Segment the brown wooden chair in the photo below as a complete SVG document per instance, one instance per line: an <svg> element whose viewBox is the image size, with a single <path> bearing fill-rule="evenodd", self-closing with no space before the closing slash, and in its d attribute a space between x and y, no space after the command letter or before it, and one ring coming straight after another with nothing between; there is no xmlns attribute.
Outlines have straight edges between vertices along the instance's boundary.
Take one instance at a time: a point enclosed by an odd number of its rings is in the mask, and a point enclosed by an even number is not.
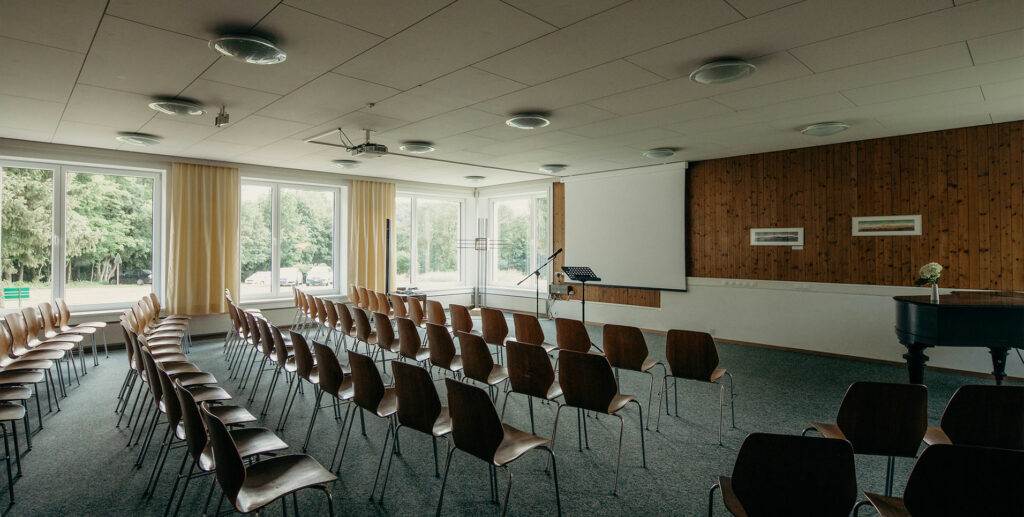
<svg viewBox="0 0 1024 517"><path fill-rule="evenodd" d="M560 354L560 367L558 377L564 396L565 404L557 409L552 438L553 443L556 437L559 414L563 407L572 407L585 411L590 411L615 416L620 420L620 429L614 481L612 494L617 495L618 484L624 428L624 420L620 412L631 402L637 405L639 413L639 428L642 457L642 465L646 470L646 456L642 405L632 396L619 393L611 366L606 358L601 355L563 350Z"/></svg>
<svg viewBox="0 0 1024 517"><path fill-rule="evenodd" d="M915 457L927 427L927 388L922 385L896 383L856 382L849 387L839 408L836 423L813 422L804 432L815 430L824 437L847 440L852 444L855 454L884 456L888 457L886 473L885 495L891 495L896 457Z"/></svg>
<svg viewBox="0 0 1024 517"><path fill-rule="evenodd" d="M66 332L73 331L77 329L94 328L102 337L105 355L109 357L107 345L106 333L102 331L107 327L107 323L102 321L90 321L79 323L73 325L70 323L71 315L69 308L64 299L59 298L55 300L56 308L59 314L59 327L62 332ZM98 365L98 356L95 346L93 350L94 365Z"/></svg>
<svg viewBox="0 0 1024 517"><path fill-rule="evenodd" d="M348 355L354 391L352 400L362 419L364 412L368 412L377 417L387 421L388 427L382 447L382 454L387 448L388 441L394 429L394 416L397 411L397 394L394 387L385 386L373 361L370 357L350 351ZM354 423L354 414L350 421L343 446L336 467L332 468L335 472L340 471ZM336 445L335 454L332 458L332 467L339 451ZM400 455L400 446L397 450ZM365 437L365 426L363 432Z"/></svg>
<svg viewBox="0 0 1024 517"><path fill-rule="evenodd" d="M448 408L442 405L427 370L421 367L405 363L395 362L393 368L397 401L397 417L398 423L395 427L392 453L389 457L383 480L379 501L383 502L391 465L395 450L394 444L398 442L398 433L401 428L406 427L427 435L432 439L435 473L435 477L440 477L438 461L437 438L445 437L451 432L452 426ZM371 492L371 499L376 490L376 479L374 488ZM378 477L380 468L378 465Z"/></svg>
<svg viewBox="0 0 1024 517"><path fill-rule="evenodd" d="M556 334L556 343L559 350L569 350L586 353L595 348L599 351L603 352L597 345L592 342L585 326L582 321L573 319L561 318L555 318Z"/></svg>
<svg viewBox="0 0 1024 517"><path fill-rule="evenodd" d="M341 342L335 345L335 350L347 350L347 340L351 339L355 339L356 333L351 307L340 302L334 302L333 304L337 319L337 323L335 330L341 335Z"/></svg>
<svg viewBox="0 0 1024 517"><path fill-rule="evenodd" d="M923 440L929 445L942 444L968 445L1019 450L1024 450L1024 386L976 385L963 385L955 392L945 408L938 427L928 427Z"/></svg>
<svg viewBox="0 0 1024 517"><path fill-rule="evenodd" d="M450 304L449 309L451 316L451 321L452 333L462 332L472 334L480 335L479 331L474 330L474 324L468 307L462 305Z"/></svg>
<svg viewBox="0 0 1024 517"><path fill-rule="evenodd" d="M463 373L465 377L484 384L488 387L488 391L492 394L492 399L496 399L497 393L493 388L508 379L508 372L505 367L494 363L493 358L486 344L481 336L459 332L457 336L459 340L463 365Z"/></svg>
<svg viewBox="0 0 1024 517"><path fill-rule="evenodd" d="M201 413L209 433L211 445L216 466L216 478L224 497L240 513L257 512L271 503L303 489L312 488L322 491L327 498L329 515L334 515L333 501L329 486L337 477L309 455L302 454L291 454L278 456L246 465L233 438L224 423L209 411L207 405L203 403ZM220 514L219 505L215 514Z"/></svg>
<svg viewBox="0 0 1024 517"><path fill-rule="evenodd" d="M720 393L719 402L720 409L719 420L719 445L723 445L722 434L724 415L724 385L721 381L724 377L729 379L730 402L732 421L732 428L736 429L734 400L735 396L733 375L725 369L719 367L719 359L714 339L709 333L684 330L669 330L666 342L666 357L668 365L663 381L663 388L659 401L658 415L656 429L660 432L661 403L665 403L665 414L669 412L667 397L668 391L668 379L672 377L675 396L675 415L678 416L678 379L694 380L718 385Z"/></svg>
<svg viewBox="0 0 1024 517"><path fill-rule="evenodd" d="M653 389L655 377L652 371L656 366L661 366L667 376L667 369L664 364L657 361L650 355L643 333L639 328L629 326L606 324L603 328L603 349L609 363L615 370L617 383L619 370L628 370L646 374L650 376L649 398L647 407L648 419L652 416L650 411L653 398Z"/></svg>
<svg viewBox="0 0 1024 517"><path fill-rule="evenodd" d="M755 516L796 516L847 517L856 499L856 474L852 446L844 440L761 433L752 433L745 439L739 450L731 477L721 476L709 491L708 516L713 516L714 491L721 489L723 501L729 512L738 517Z"/></svg>
<svg viewBox="0 0 1024 517"><path fill-rule="evenodd" d="M432 324L439 325L443 327L447 327L447 320L443 306L441 303L435 300L428 300L425 302L426 322Z"/></svg>
<svg viewBox="0 0 1024 517"><path fill-rule="evenodd" d="M557 345L546 342L544 333L539 321L536 316L528 314L518 313L513 313L513 318L515 334L515 340L524 343L540 346L544 349L545 353L550 353L556 349Z"/></svg>
<svg viewBox="0 0 1024 517"><path fill-rule="evenodd" d="M501 414L503 420L509 396L512 392L526 395L530 417L531 433L536 434L533 408L533 398L538 398L544 401L552 401L562 396L562 390L555 378L555 373L547 350L537 345L510 340L505 343L508 355L508 366L510 390L506 392Z"/></svg>
<svg viewBox="0 0 1024 517"><path fill-rule="evenodd" d="M333 407L335 420L341 417L339 404L346 404L346 409L337 440L339 444L342 437L351 412L351 402L354 395L354 389L352 376L346 372L335 353L329 346L313 341L313 348L319 384L319 389L314 400L314 407L303 443L302 450L307 450L315 422L320 410L327 406L321 405L321 400L325 394L331 397L330 405Z"/></svg>
<svg viewBox="0 0 1024 517"><path fill-rule="evenodd" d="M444 326L426 323L427 342L429 343L429 357L431 368L436 367L447 370L453 374L460 374L463 369L463 363L461 355L457 355L452 336Z"/></svg>
<svg viewBox="0 0 1024 517"><path fill-rule="evenodd" d="M363 309L356 307L350 307L350 313L353 320L355 331L355 341L354 350L358 351L358 343L362 342L366 345L365 350L367 355L373 354L371 347L376 345L377 341L377 335L372 329L367 314Z"/></svg>
<svg viewBox="0 0 1024 517"><path fill-rule="evenodd" d="M911 471L903 497L899 498L866 492L867 501L858 503L853 512L854 517L861 506L871 504L881 517L942 516L1019 516L1024 514L1024 492L1021 488L1021 477L1024 470L1024 451L994 448L941 444L936 444L925 449Z"/></svg>
<svg viewBox="0 0 1024 517"><path fill-rule="evenodd" d="M396 322L398 330L399 340L399 355L401 358L410 359L418 363L424 363L430 358L430 352L429 348L422 346L422 342L416 325L409 318L397 318Z"/></svg>
<svg viewBox="0 0 1024 517"><path fill-rule="evenodd" d="M486 344L495 347L498 363L503 364L504 344L509 334L509 330L503 312L497 309L482 307L481 312L482 331L481 336Z"/></svg>
<svg viewBox="0 0 1024 517"><path fill-rule="evenodd" d="M289 331L289 340L292 346L291 355L286 358L285 370L293 374L292 378L287 387L284 402L275 430L282 431L296 396L301 392L301 383L306 382L316 389L319 383L319 376L312 350L303 335L294 331ZM279 329L273 328L275 333L280 333Z"/></svg>
<svg viewBox="0 0 1024 517"><path fill-rule="evenodd" d="M452 438L455 447L449 451L436 512L437 517L441 515L447 478L454 452L460 450L487 463L490 471L492 500L497 501L497 468L503 468L509 474L502 514L507 513L513 478L508 465L532 449L543 449L548 453L555 487L557 515L562 513L553 441L520 430L501 422L487 393L481 389L452 379L445 379L452 422Z"/></svg>
<svg viewBox="0 0 1024 517"><path fill-rule="evenodd" d="M389 316L394 316L394 313L390 306L388 296L384 293L378 292L374 292L377 299L377 308L378 312L384 313Z"/></svg>
<svg viewBox="0 0 1024 517"><path fill-rule="evenodd" d="M372 312L376 310L376 299L369 290L363 287L358 287L360 300L358 306L362 309Z"/></svg>
<svg viewBox="0 0 1024 517"><path fill-rule="evenodd" d="M408 317L406 303L402 296L395 294L391 294L390 299L393 312L396 317Z"/></svg>
<svg viewBox="0 0 1024 517"><path fill-rule="evenodd" d="M410 295L407 299L407 317L418 327L422 327L425 322L425 316L424 311L419 299L419 298Z"/></svg>
<svg viewBox="0 0 1024 517"><path fill-rule="evenodd" d="M386 353L391 353L398 356L400 351L400 343L396 336L393 324L388 316L384 313L376 312L373 319L376 330L376 341L377 349L380 353L380 360L385 373L387 373L387 360Z"/></svg>

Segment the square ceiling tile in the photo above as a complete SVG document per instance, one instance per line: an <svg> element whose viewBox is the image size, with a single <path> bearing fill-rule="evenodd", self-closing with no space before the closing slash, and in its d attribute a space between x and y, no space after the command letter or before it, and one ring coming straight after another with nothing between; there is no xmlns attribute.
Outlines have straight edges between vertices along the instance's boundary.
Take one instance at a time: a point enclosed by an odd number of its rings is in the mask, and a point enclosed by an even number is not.
<svg viewBox="0 0 1024 517"><path fill-rule="evenodd" d="M1016 79L1014 80L988 84L982 86L982 91L986 100L994 100L1012 98L1020 98L1021 105L1024 106L1024 79Z"/></svg>
<svg viewBox="0 0 1024 517"><path fill-rule="evenodd" d="M148 107L151 100L149 96L80 84L78 84L72 94L62 120L94 124L116 128L122 131L135 131L154 117L158 113Z"/></svg>
<svg viewBox="0 0 1024 517"><path fill-rule="evenodd" d="M44 142L49 142L53 133L53 131L43 132L7 127L0 125L0 139L11 139Z"/></svg>
<svg viewBox="0 0 1024 517"><path fill-rule="evenodd" d="M688 120L706 117L718 114L731 112L732 110L718 103L708 99L701 99L672 106L598 122L565 130L571 133L592 138L600 138L657 127L663 127Z"/></svg>
<svg viewBox="0 0 1024 517"><path fill-rule="evenodd" d="M376 103L372 108L363 108L368 111L388 117L412 122L435 116L465 106L461 104L454 104L426 93L419 88L415 88L389 97Z"/></svg>
<svg viewBox="0 0 1024 517"><path fill-rule="evenodd" d="M420 0L413 2L406 0L287 0L286 3L318 15L388 38L449 4L452 0Z"/></svg>
<svg viewBox="0 0 1024 517"><path fill-rule="evenodd" d="M510 141L585 125L598 121L610 119L616 117L613 113L585 104L579 104L558 109L551 112L549 118L553 122L545 127L528 130L524 130L510 127L505 122L505 117L501 117L503 122L472 131L474 135L501 141Z"/></svg>
<svg viewBox="0 0 1024 517"><path fill-rule="evenodd" d="M111 0L107 12L112 15L167 30L208 40L228 32L234 33L246 32L258 22L278 4L278 0Z"/></svg>
<svg viewBox="0 0 1024 517"><path fill-rule="evenodd" d="M1024 56L1024 29L1017 29L976 39L968 40L968 45L975 63L979 64L992 62Z"/></svg>
<svg viewBox="0 0 1024 517"><path fill-rule="evenodd" d="M801 0L729 0L730 5L739 11L744 16L748 18L755 16L800 2Z"/></svg>
<svg viewBox="0 0 1024 517"><path fill-rule="evenodd" d="M197 79L181 93L181 97L193 99L205 105L206 112L200 116L181 117L161 114L157 114L159 118L172 119L176 121L210 126L214 125L216 117L221 107L225 107L232 120L237 121L246 117L281 97L279 95L205 79Z"/></svg>
<svg viewBox="0 0 1024 517"><path fill-rule="evenodd" d="M53 143L76 145L101 148L118 148L122 143L116 140L118 131L114 128L90 124L67 121L61 121L52 138Z"/></svg>
<svg viewBox="0 0 1024 517"><path fill-rule="evenodd" d="M262 146L292 135L310 127L309 125L256 115L252 115L240 121L231 125L211 136L208 140L255 146Z"/></svg>
<svg viewBox="0 0 1024 517"><path fill-rule="evenodd" d="M552 146L584 140L585 137L564 132L565 131L557 131L523 138L507 142L499 142L473 149L475 151L496 156L502 156L527 152Z"/></svg>
<svg viewBox="0 0 1024 517"><path fill-rule="evenodd" d="M340 128L345 131L348 138L355 144L363 143L366 139L365 130L371 130L371 140L375 141L379 139L381 134L390 130L407 125L407 121L386 117L365 111L355 111L296 134L294 138L307 139ZM340 143L340 136L335 133L318 140Z"/></svg>
<svg viewBox="0 0 1024 517"><path fill-rule="evenodd" d="M178 34L110 16L105 16L84 65L79 79L80 83L149 95L175 95L187 86L205 69L216 60L217 54L209 49L205 40Z"/></svg>
<svg viewBox="0 0 1024 517"><path fill-rule="evenodd" d="M208 140L205 140L187 148L183 152L183 156L216 160L229 161L244 154L252 152L260 148L255 145L240 144Z"/></svg>
<svg viewBox="0 0 1024 517"><path fill-rule="evenodd" d="M87 52L106 5L106 0L77 0L72 2L56 0L4 0L0 5L0 35L16 39L83 53Z"/></svg>
<svg viewBox="0 0 1024 517"><path fill-rule="evenodd" d="M553 30L552 26L497 0L459 0L337 68L340 73L405 90L427 82L451 71L459 69L499 52L516 46Z"/></svg>
<svg viewBox="0 0 1024 517"><path fill-rule="evenodd" d="M560 27L565 27L625 2L627 0L589 0L582 2L578 0L507 0L508 3L541 19L548 23Z"/></svg>
<svg viewBox="0 0 1024 517"><path fill-rule="evenodd" d="M207 126L160 118L155 118L142 126L140 131L160 136L162 140L161 144L178 147L183 149L199 142L221 130L213 125Z"/></svg>
<svg viewBox="0 0 1024 517"><path fill-rule="evenodd" d="M496 97L524 88L525 85L473 67L466 67L431 81L411 90L415 92L427 95L440 101L465 106Z"/></svg>
<svg viewBox="0 0 1024 517"><path fill-rule="evenodd" d="M722 0L693 0L685 3L674 0L635 0L605 11L565 28L483 61L478 67L527 84L537 84L557 77L642 51L652 47L740 20L741 16Z"/></svg>
<svg viewBox="0 0 1024 517"><path fill-rule="evenodd" d="M64 102L68 99L85 56L78 53L12 39L0 37L0 46L3 50L3 59L0 59L0 93L57 102Z"/></svg>
<svg viewBox="0 0 1024 517"><path fill-rule="evenodd" d="M323 148L315 144L308 143L302 140L298 140L287 138L269 144L247 154L247 159L258 160L276 161L280 160L285 161L295 160L294 159L321 151Z"/></svg>
<svg viewBox="0 0 1024 517"><path fill-rule="evenodd" d="M0 94L0 125L13 129L17 129L34 132L52 134L61 119L61 114L65 108L63 103L44 101Z"/></svg>
<svg viewBox="0 0 1024 517"><path fill-rule="evenodd" d="M1024 77L1024 57L1000 62L980 64L976 66L957 69L843 91L842 94L858 105L864 105L901 99L989 83L1000 82L1019 77Z"/></svg>
<svg viewBox="0 0 1024 517"><path fill-rule="evenodd" d="M380 37L286 5L279 5L257 25L257 31L274 35L277 42L288 54L286 61L273 65L251 65L228 58L222 58L203 74L205 78L279 94L286 94L330 70L346 60L360 53L381 41Z"/></svg>
<svg viewBox="0 0 1024 517"><path fill-rule="evenodd" d="M493 114L470 108L462 108L441 115L403 126L385 133L386 137L405 140L435 140L462 133L503 122L503 118Z"/></svg>
<svg viewBox="0 0 1024 517"><path fill-rule="evenodd" d="M320 124L364 107L369 103L378 102L400 92L392 88L332 73L326 73L262 109L259 113L270 117L307 123L311 125Z"/></svg>

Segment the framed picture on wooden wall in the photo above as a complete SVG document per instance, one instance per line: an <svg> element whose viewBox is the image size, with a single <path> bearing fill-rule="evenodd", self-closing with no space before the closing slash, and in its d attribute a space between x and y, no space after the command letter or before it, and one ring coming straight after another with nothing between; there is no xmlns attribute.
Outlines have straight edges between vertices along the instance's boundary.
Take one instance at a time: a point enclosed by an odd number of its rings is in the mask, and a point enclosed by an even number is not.
<svg viewBox="0 0 1024 517"><path fill-rule="evenodd" d="M804 246L804 229L802 228L750 228L750 244L754 246Z"/></svg>
<svg viewBox="0 0 1024 517"><path fill-rule="evenodd" d="M922 222L921 215L898 215L894 216L878 216L852 217L852 236L910 236L922 234Z"/></svg>

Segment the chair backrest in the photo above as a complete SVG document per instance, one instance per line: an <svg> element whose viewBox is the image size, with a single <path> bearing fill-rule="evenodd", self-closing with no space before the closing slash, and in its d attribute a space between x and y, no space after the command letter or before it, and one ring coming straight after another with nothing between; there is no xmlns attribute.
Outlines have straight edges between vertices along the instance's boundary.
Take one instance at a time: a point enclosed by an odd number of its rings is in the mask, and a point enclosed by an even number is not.
<svg viewBox="0 0 1024 517"><path fill-rule="evenodd" d="M500 419L488 394L485 390L446 377L445 382L447 390L449 412L452 420L452 437L455 447L487 462L493 462L495 452L505 436Z"/></svg>
<svg viewBox="0 0 1024 517"><path fill-rule="evenodd" d="M636 327L610 324L605 324L603 328L603 350L610 364L614 367L630 370L635 370L639 371L649 354L645 339L640 329Z"/></svg>
<svg viewBox="0 0 1024 517"><path fill-rule="evenodd" d="M227 428L220 419L211 413L206 403L202 403L200 411L209 434L210 444L213 451L214 460L216 465L215 473L217 481L223 493L233 505L235 501L246 476L246 472L243 462L236 445Z"/></svg>
<svg viewBox="0 0 1024 517"><path fill-rule="evenodd" d="M172 382L167 373L157 367L156 370L161 390L161 401L163 402L167 420L172 430L181 422L182 416L182 410Z"/></svg>
<svg viewBox="0 0 1024 517"><path fill-rule="evenodd" d="M39 311L42 318L44 335L52 336L59 333L59 317L54 310L53 306L48 302L39 303Z"/></svg>
<svg viewBox="0 0 1024 517"><path fill-rule="evenodd" d="M158 377L157 368L150 351L145 346L139 346L139 353L143 367L144 367L149 388L154 401L159 401L162 397L162 388Z"/></svg>
<svg viewBox="0 0 1024 517"><path fill-rule="evenodd" d="M585 353L589 352L592 343L583 321L564 318L555 318L556 334L556 344L560 350L567 350Z"/></svg>
<svg viewBox="0 0 1024 517"><path fill-rule="evenodd" d="M357 307L364 309L370 309L370 298L367 290L363 287L357 287L358 298Z"/></svg>
<svg viewBox="0 0 1024 517"><path fill-rule="evenodd" d="M358 307L351 307L350 311L354 324L357 339L365 342L369 337L372 332L368 317L365 311Z"/></svg>
<svg viewBox="0 0 1024 517"><path fill-rule="evenodd" d="M406 358L415 359L417 352L421 349L422 345L418 329L414 323L409 318L396 318L396 325L398 329L399 345L399 353Z"/></svg>
<svg viewBox="0 0 1024 517"><path fill-rule="evenodd" d="M42 328L42 324L39 318L37 310L32 306L21 308L21 313L25 322L25 328L26 334L30 343L38 342Z"/></svg>
<svg viewBox="0 0 1024 517"><path fill-rule="evenodd" d="M509 333L509 330L503 312L497 309L482 307L481 310L482 334L484 341L488 344L493 345L502 346Z"/></svg>
<svg viewBox="0 0 1024 517"><path fill-rule="evenodd" d="M847 441L834 439L761 433L754 433L747 436L738 452L732 476L732 489L749 516L805 515L845 517L849 515L857 495L853 449Z"/></svg>
<svg viewBox="0 0 1024 517"><path fill-rule="evenodd" d="M473 322L469 310L466 306L454 304L450 304L449 309L451 316L453 332L462 332L471 333L473 330Z"/></svg>
<svg viewBox="0 0 1024 517"><path fill-rule="evenodd" d="M353 401L360 407L371 412L375 412L384 396L385 388L380 375L372 358L349 350L348 355L354 391Z"/></svg>
<svg viewBox="0 0 1024 517"><path fill-rule="evenodd" d="M321 323L325 322L327 318L326 305L325 301L321 298L317 297L312 297L316 311L316 317Z"/></svg>
<svg viewBox="0 0 1024 517"><path fill-rule="evenodd" d="M336 328L340 330L343 334L348 334L352 331L354 324L352 317L352 314L349 309L349 306L341 302L332 302L337 317Z"/></svg>
<svg viewBox="0 0 1024 517"><path fill-rule="evenodd" d="M208 436L197 404L190 391L176 382L174 386L174 393L177 398L181 413L182 426L184 431L188 451L192 458L198 462L201 455L208 443Z"/></svg>
<svg viewBox="0 0 1024 517"><path fill-rule="evenodd" d="M910 515L919 516L945 516L950 515L1007 516L1024 514L1024 492L1021 488L1021 481L1024 471L1024 452L1006 449L939 444L926 448L916 462L909 476L903 498Z"/></svg>
<svg viewBox="0 0 1024 517"><path fill-rule="evenodd" d="M65 326L69 325L71 316L69 308L66 302L63 298L59 298L55 300L60 317L60 325Z"/></svg>
<svg viewBox="0 0 1024 517"><path fill-rule="evenodd" d="M264 320L262 318L258 318L253 314L248 312L244 312L243 315L247 323L246 328L248 337L253 341L253 345L258 347L261 346L262 336L260 327L258 321Z"/></svg>
<svg viewBox="0 0 1024 517"><path fill-rule="evenodd" d="M376 293L372 291L368 290L363 290L362 294L364 298L367 310L371 312L376 312L380 309L377 306L377 300Z"/></svg>
<svg viewBox="0 0 1024 517"><path fill-rule="evenodd" d="M125 343L128 362L131 369L138 371L141 366L137 357L138 347L136 336L127 320L126 316L122 314L119 319L123 337Z"/></svg>
<svg viewBox="0 0 1024 517"><path fill-rule="evenodd" d="M354 304L358 305L359 296L357 287L353 284L350 283L348 293L348 301Z"/></svg>
<svg viewBox="0 0 1024 517"><path fill-rule="evenodd" d="M303 314L307 313L307 300L304 292L293 286L292 288L296 306Z"/></svg>
<svg viewBox="0 0 1024 517"><path fill-rule="evenodd" d="M271 334L268 322L262 318L255 319L257 326L259 338L258 343L261 351L264 355L269 356L274 353L274 343Z"/></svg>
<svg viewBox="0 0 1024 517"><path fill-rule="evenodd" d="M435 300L428 300L425 302L426 320L429 323L445 326L447 323L445 312L442 304Z"/></svg>
<svg viewBox="0 0 1024 517"><path fill-rule="evenodd" d="M385 293L376 292L377 302L377 307L378 311L386 313L390 312L390 309L388 297Z"/></svg>
<svg viewBox="0 0 1024 517"><path fill-rule="evenodd" d="M162 307L160 303L159 298L155 292L150 292L147 296L154 310L154 315L159 316L162 311Z"/></svg>
<svg viewBox="0 0 1024 517"><path fill-rule="evenodd" d="M430 361L432 365L449 369L456 354L456 351L452 337L444 326L430 323L426 323L426 333L430 356Z"/></svg>
<svg viewBox="0 0 1024 517"><path fill-rule="evenodd" d="M393 312L396 317L408 317L408 315L405 302L401 296L396 294L391 294L390 299Z"/></svg>
<svg viewBox="0 0 1024 517"><path fill-rule="evenodd" d="M463 363L464 368L463 373L468 377L475 380L486 383L489 375L493 368L494 364L493 359L487 345L481 336L458 331L457 336L459 340Z"/></svg>
<svg viewBox="0 0 1024 517"><path fill-rule="evenodd" d="M15 359L13 352L13 337L5 321L0 320L0 367L5 367L12 363Z"/></svg>
<svg viewBox="0 0 1024 517"><path fill-rule="evenodd" d="M11 312L3 316L6 322L12 337L12 348L16 354L27 349L29 337L24 317L22 313L18 312Z"/></svg>
<svg viewBox="0 0 1024 517"><path fill-rule="evenodd" d="M324 314L322 323L329 328L333 328L337 327L339 315L338 314L335 303L324 299L323 304L323 310Z"/></svg>
<svg viewBox="0 0 1024 517"><path fill-rule="evenodd" d="M395 343L395 334L389 317L385 314L377 311L374 315L374 321L377 337L377 345L383 349L391 350Z"/></svg>
<svg viewBox="0 0 1024 517"><path fill-rule="evenodd" d="M271 335L273 347L273 352L277 361L279 366L284 366L289 356L288 351L282 332L278 327L268 323L269 330Z"/></svg>
<svg viewBox="0 0 1024 517"><path fill-rule="evenodd" d="M898 383L856 382L849 387L839 408L836 423L853 446L855 453L860 454L912 457L916 455L928 424L927 405L927 388L922 385Z"/></svg>
<svg viewBox="0 0 1024 517"><path fill-rule="evenodd" d="M953 444L1003 448L1020 450L1024 449L1024 386L972 385L963 385L955 392L945 409L941 419L941 427Z"/></svg>
<svg viewBox="0 0 1024 517"><path fill-rule="evenodd" d="M538 319L533 315L518 313L514 313L513 318L516 341L537 345L540 345L545 342L545 338L543 330Z"/></svg>
<svg viewBox="0 0 1024 517"><path fill-rule="evenodd" d="M506 343L507 355L507 363L510 383L513 391L544 399L547 398L547 393L555 379L555 374L549 357L542 346L510 340Z"/></svg>
<svg viewBox="0 0 1024 517"><path fill-rule="evenodd" d="M565 403L569 406L606 413L613 398L617 393L617 385L611 366L606 358L601 355L565 350L559 353L559 362L558 379L563 392Z"/></svg>
<svg viewBox="0 0 1024 517"><path fill-rule="evenodd" d="M708 381L719 363L719 359L714 339L709 333L684 330L669 330L666 341L666 357L669 370L672 376L681 378Z"/></svg>
<svg viewBox="0 0 1024 517"><path fill-rule="evenodd" d="M424 323L424 312L419 299L414 296L409 296L407 304L407 317L413 321L418 326Z"/></svg>
<svg viewBox="0 0 1024 517"><path fill-rule="evenodd" d="M313 343L313 351L316 358L319 380L319 385L321 389L330 394L336 396L340 393L344 378L344 372L335 353L330 347L315 341Z"/></svg>
<svg viewBox="0 0 1024 517"><path fill-rule="evenodd" d="M296 373L299 377L308 381L311 373L315 365L313 354L305 338L302 334L293 331L289 331L290 338L294 355L296 368Z"/></svg>
<svg viewBox="0 0 1024 517"><path fill-rule="evenodd" d="M401 425L415 429L425 434L432 435L433 426L441 412L442 406L428 371L422 367L397 361L392 362L395 387L397 398L397 417Z"/></svg>
<svg viewBox="0 0 1024 517"><path fill-rule="evenodd" d="M233 332L240 333L242 327L240 321L237 306L233 303L229 301L227 311L230 318Z"/></svg>

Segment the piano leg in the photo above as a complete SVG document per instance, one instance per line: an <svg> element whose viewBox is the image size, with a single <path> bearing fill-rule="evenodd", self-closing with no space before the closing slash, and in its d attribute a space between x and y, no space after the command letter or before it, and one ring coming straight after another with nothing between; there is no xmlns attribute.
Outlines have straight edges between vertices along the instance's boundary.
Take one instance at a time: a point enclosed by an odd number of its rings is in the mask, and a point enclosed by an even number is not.
<svg viewBox="0 0 1024 517"><path fill-rule="evenodd" d="M1001 385L1006 375L1005 370L1009 348L1001 347L990 347L990 353L992 357L993 369L993 375L997 385Z"/></svg>
<svg viewBox="0 0 1024 517"><path fill-rule="evenodd" d="M925 346L916 343L907 345L908 352L902 356L906 361L910 384L924 384L924 367L929 358L924 353ZM1004 364L1005 362L1005 353L1004 355Z"/></svg>

